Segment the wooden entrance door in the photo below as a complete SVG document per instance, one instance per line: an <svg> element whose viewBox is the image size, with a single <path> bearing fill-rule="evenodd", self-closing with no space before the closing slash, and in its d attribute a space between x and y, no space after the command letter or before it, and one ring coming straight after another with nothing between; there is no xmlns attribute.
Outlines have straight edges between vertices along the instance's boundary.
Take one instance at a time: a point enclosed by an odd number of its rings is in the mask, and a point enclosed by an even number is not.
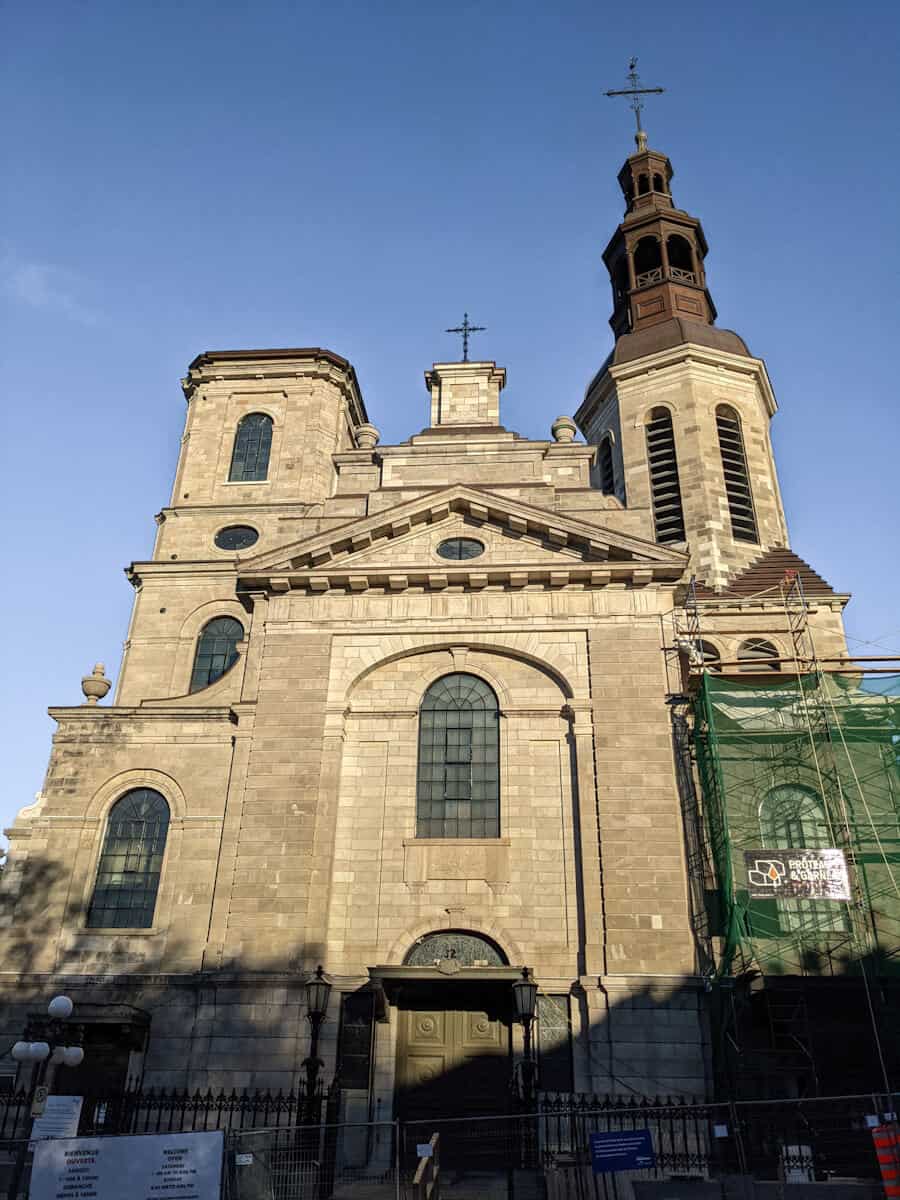
<svg viewBox="0 0 900 1200"><path fill-rule="evenodd" d="M509 1023L485 1011L433 1006L399 1010L397 1075L398 1116L408 1120L500 1113L508 1110L511 1063Z"/></svg>

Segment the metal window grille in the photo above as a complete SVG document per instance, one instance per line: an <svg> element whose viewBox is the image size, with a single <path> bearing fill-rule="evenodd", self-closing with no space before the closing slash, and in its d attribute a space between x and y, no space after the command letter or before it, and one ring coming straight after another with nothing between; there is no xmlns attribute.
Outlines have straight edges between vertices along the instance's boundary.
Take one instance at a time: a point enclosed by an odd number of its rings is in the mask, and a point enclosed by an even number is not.
<svg viewBox="0 0 900 1200"><path fill-rule="evenodd" d="M443 540L437 548L438 555L449 560L463 560L478 557L484 552L484 544L476 539L460 537Z"/></svg>
<svg viewBox="0 0 900 1200"><path fill-rule="evenodd" d="M542 1091L571 1092L574 1087L574 1078L569 995L538 995L536 1013L538 1065L539 1069L539 1086Z"/></svg>
<svg viewBox="0 0 900 1200"><path fill-rule="evenodd" d="M228 481L262 481L267 479L273 427L272 417L262 413L251 413L241 419L237 427Z"/></svg>
<svg viewBox="0 0 900 1200"><path fill-rule="evenodd" d="M244 638L244 630L239 621L230 617L222 617L211 620L204 628L198 640L190 686L191 693L201 690L217 680L234 664L238 657L237 644Z"/></svg>
<svg viewBox="0 0 900 1200"><path fill-rule="evenodd" d="M748 474L746 458L739 417L732 410L719 408L716 413L718 436L733 538L758 544L759 540Z"/></svg>
<svg viewBox="0 0 900 1200"><path fill-rule="evenodd" d="M447 837L499 837L499 711L496 697L489 685L475 676L460 673L446 676L436 681L426 692L420 711L417 787L417 836L424 838Z"/></svg>
<svg viewBox="0 0 900 1200"><path fill-rule="evenodd" d="M656 541L660 543L685 541L685 529L673 427L670 413L665 409L656 409L646 427L647 450L650 475L652 503Z"/></svg>
<svg viewBox="0 0 900 1200"><path fill-rule="evenodd" d="M164 797L153 789L139 788L125 793L114 805L109 816L87 923L90 928L148 928L152 926L169 821L169 809Z"/></svg>
<svg viewBox="0 0 900 1200"><path fill-rule="evenodd" d="M364 1090L369 1088L372 1062L375 991L368 990L344 994L342 998L338 1050L339 1081L342 1088Z"/></svg>
<svg viewBox="0 0 900 1200"><path fill-rule="evenodd" d="M600 490L605 494L615 494L615 476L611 440L607 435L601 442L599 447L598 462L600 485Z"/></svg>

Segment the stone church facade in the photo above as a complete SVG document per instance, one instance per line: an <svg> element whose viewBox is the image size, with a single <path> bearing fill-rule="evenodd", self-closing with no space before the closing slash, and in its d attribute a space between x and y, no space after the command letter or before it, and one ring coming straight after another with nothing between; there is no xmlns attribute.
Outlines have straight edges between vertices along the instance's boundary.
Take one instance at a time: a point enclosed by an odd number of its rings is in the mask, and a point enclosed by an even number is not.
<svg viewBox="0 0 900 1200"><path fill-rule="evenodd" d="M349 361L319 348L201 353L183 381L188 414L170 503L159 514L153 558L129 567L135 605L112 703L90 702L105 690L102 669L85 684L88 704L50 709L57 726L45 787L10 829L1 975L5 1032L13 1038L55 990L73 996L90 1050L83 1068L117 1086L136 1076L154 1086L292 1088L310 1048L302 984L320 963L334 985L321 1048L326 1082L339 1073L348 1111L380 1117L501 1105L523 1045L511 1008L511 984L528 966L540 988L535 1039L543 1089L704 1095L710 1087L709 1049L670 716L669 615L683 604L692 576L716 603L706 621L704 652L766 672L791 653L783 609L747 599L747 579L790 566L803 574L821 652L844 653L840 597L790 551L768 430L776 405L765 367L736 334L718 328L702 262L707 248L699 221L674 206L666 157L639 149L619 175L628 210L604 254L613 284L615 348L590 384L574 418L558 417L543 441L518 436L501 422L505 371L489 361L436 363L424 376L431 403L429 425L399 445L381 445Z"/></svg>

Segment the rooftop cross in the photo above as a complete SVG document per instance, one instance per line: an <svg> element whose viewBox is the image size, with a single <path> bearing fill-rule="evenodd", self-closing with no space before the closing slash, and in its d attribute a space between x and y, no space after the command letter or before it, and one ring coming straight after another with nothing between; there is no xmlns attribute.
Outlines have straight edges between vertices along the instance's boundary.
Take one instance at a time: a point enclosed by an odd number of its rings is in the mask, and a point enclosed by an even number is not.
<svg viewBox="0 0 900 1200"><path fill-rule="evenodd" d="M467 311L464 315L463 323L457 327L446 329L445 331L451 333L457 333L462 335L463 347L463 362L468 362L468 341L470 333L485 331L487 327L481 327L469 324Z"/></svg>
<svg viewBox="0 0 900 1200"><path fill-rule="evenodd" d="M631 96L631 106L635 114L636 124L635 140L639 152L647 149L647 136L641 125L641 113L644 106L639 97L646 94L661 94L666 90L660 87L650 88L644 88L640 86L640 79L636 69L637 57L632 57L629 63L629 71L627 77L630 84L630 88L619 90L610 90L605 92L606 97L625 96Z"/></svg>

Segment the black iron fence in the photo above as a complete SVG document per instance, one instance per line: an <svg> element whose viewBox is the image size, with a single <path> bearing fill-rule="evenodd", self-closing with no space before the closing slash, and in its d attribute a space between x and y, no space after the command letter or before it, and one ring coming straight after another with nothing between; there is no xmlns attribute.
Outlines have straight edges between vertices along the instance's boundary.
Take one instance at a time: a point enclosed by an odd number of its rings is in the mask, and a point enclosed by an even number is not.
<svg viewBox="0 0 900 1200"><path fill-rule="evenodd" d="M274 1128L312 1125L336 1121L339 1092L320 1088L310 1093L304 1088L288 1092L267 1090L219 1092L181 1089L129 1089L118 1095L84 1095L78 1129L79 1135L108 1135ZM31 1091L21 1091L0 1096L0 1140L12 1140L27 1135L31 1125Z"/></svg>
<svg viewBox="0 0 900 1200"><path fill-rule="evenodd" d="M421 1144L440 1134L442 1175L459 1180L471 1179L482 1197L530 1197L537 1182L551 1200L620 1196L644 1195L638 1186L668 1180L707 1182L736 1177L764 1182L845 1184L846 1195L866 1196L865 1185L877 1190L880 1173L872 1129L895 1123L900 1094L729 1103L702 1103L680 1098L540 1094L536 1111L352 1125L341 1121L340 1092L226 1092L136 1089L115 1097L84 1097L79 1134L106 1134L226 1131L233 1195L241 1198L260 1172L266 1173L268 1193L280 1200L324 1200L337 1190L412 1180ZM654 1165L622 1173L616 1185L593 1173L590 1160L591 1135L631 1133L648 1130ZM30 1094L0 1096L0 1157L27 1138L30 1130Z"/></svg>

